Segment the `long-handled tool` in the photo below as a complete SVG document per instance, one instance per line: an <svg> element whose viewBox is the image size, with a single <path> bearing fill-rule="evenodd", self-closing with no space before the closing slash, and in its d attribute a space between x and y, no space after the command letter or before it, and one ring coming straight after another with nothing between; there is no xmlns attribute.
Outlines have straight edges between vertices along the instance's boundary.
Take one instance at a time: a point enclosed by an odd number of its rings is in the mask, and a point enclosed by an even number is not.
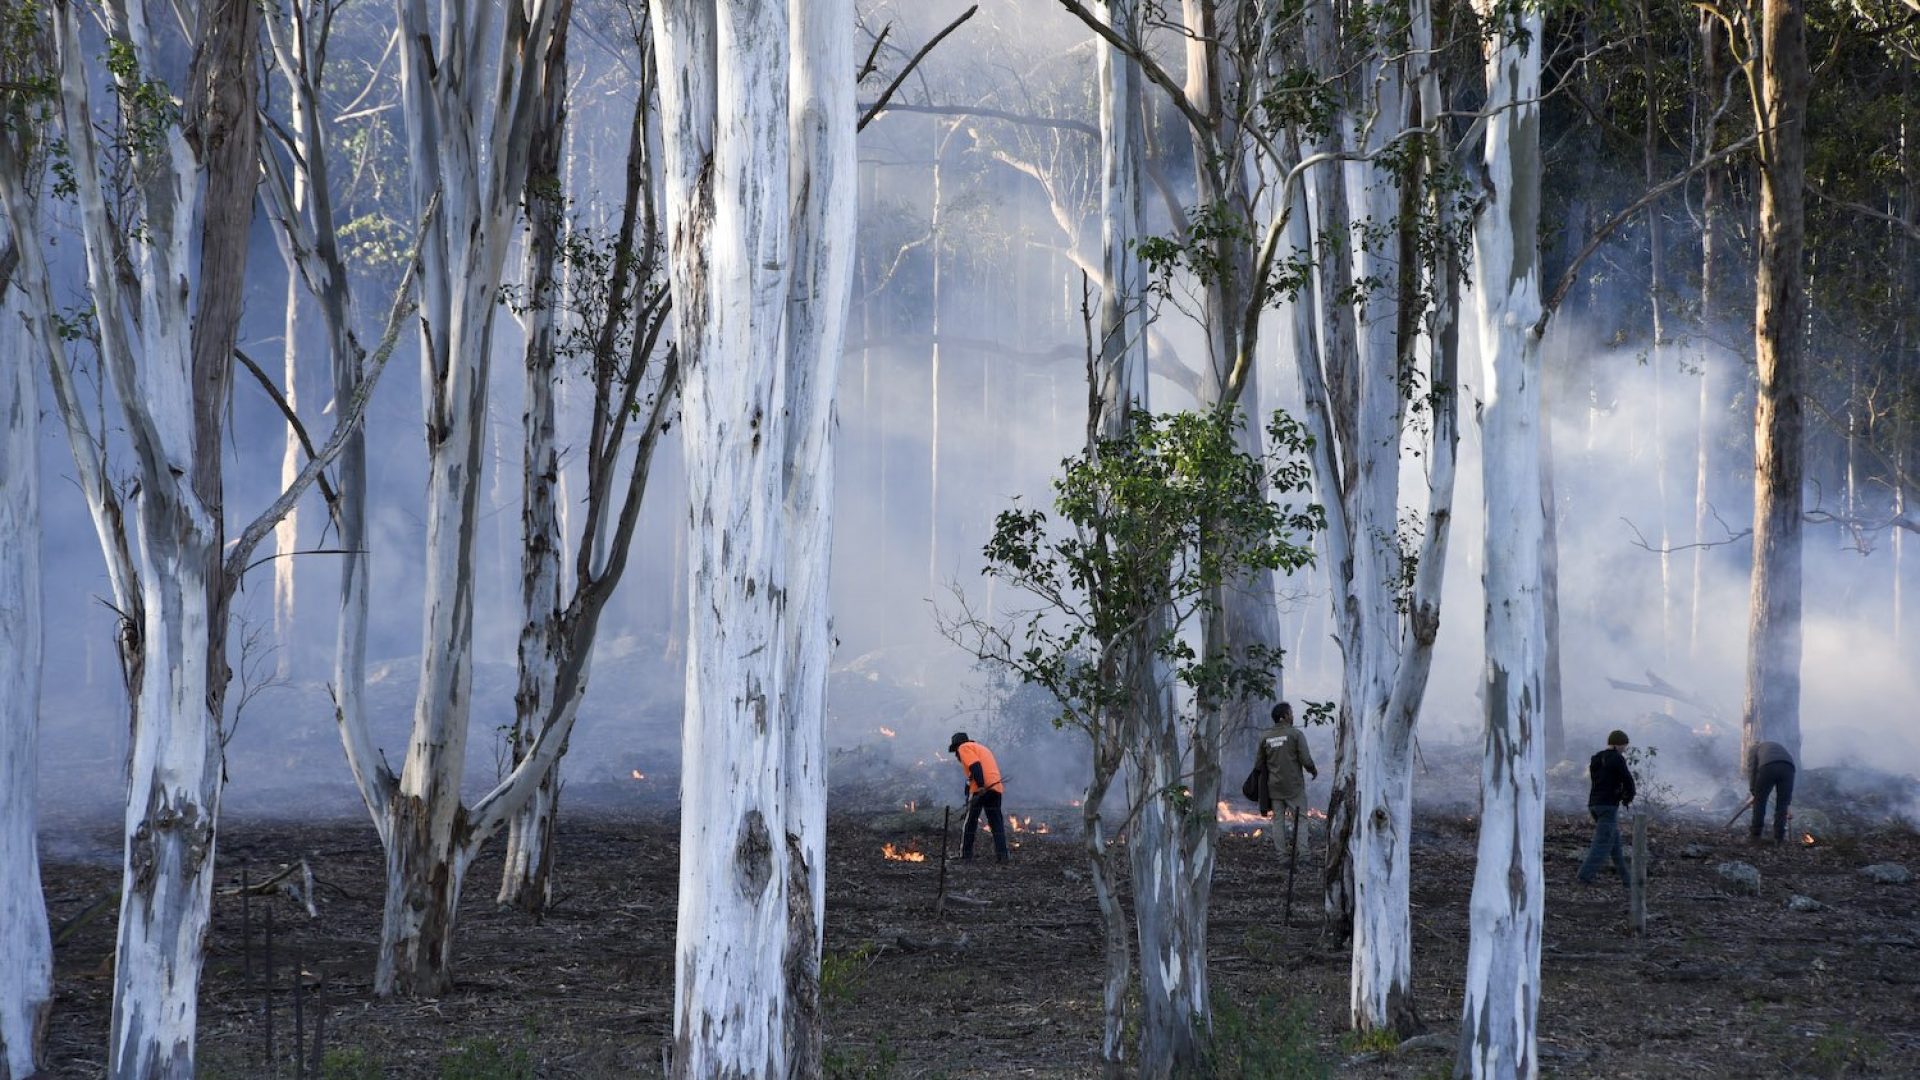
<svg viewBox="0 0 1920 1080"><path fill-rule="evenodd" d="M1289 808L1286 812L1291 814L1292 820L1289 843L1288 871L1286 893L1283 915L1283 927L1291 927L1291 907L1297 859L1297 848L1301 814L1299 808Z"/></svg>
<svg viewBox="0 0 1920 1080"><path fill-rule="evenodd" d="M1747 798L1728 820L1722 829L1732 827L1755 801L1755 797L1752 793Z"/></svg>

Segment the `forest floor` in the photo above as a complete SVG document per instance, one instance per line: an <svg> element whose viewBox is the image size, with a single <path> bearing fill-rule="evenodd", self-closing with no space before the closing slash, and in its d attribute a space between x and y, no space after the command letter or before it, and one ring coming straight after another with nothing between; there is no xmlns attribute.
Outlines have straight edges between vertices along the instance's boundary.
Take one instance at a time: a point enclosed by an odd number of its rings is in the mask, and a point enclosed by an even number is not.
<svg viewBox="0 0 1920 1080"><path fill-rule="evenodd" d="M501 844L471 869L458 930L455 990L438 1001L376 1001L370 994L381 901L382 857L367 821L224 821L219 852L221 890L306 860L318 882L317 918L284 894L247 902L251 948L242 952L242 899L217 894L200 1010L199 1047L202 1077L294 1077L293 963L314 987L300 1002L307 1045L323 1012L326 1078L610 1077L658 1074L671 1023L678 832L669 808L576 810L561 822L558 902L542 921L493 905ZM1862 829L1809 845L1749 848L1743 830L1700 819L1656 825L1647 934L1629 936L1625 891L1609 873L1587 890L1572 880L1590 830L1584 814L1549 815L1540 1053L1544 1074L1569 1077L1914 1075L1920 1048L1920 884L1876 885L1860 869L1891 861L1920 871L1920 835L1902 826ZM825 985L830 1075L844 1077L1088 1077L1096 1075L1101 959L1098 921L1070 808L1034 809L1055 832L1018 834L1011 863L951 863L949 889L969 899L934 915L940 836L938 813L835 816L830 829ZM1222 837L1209 939L1225 1076L1446 1076L1461 1000L1475 836L1471 818L1422 812L1411 843L1416 1006L1433 1037L1393 1050L1346 1035L1347 954L1321 947L1316 881L1324 835L1318 821L1301 859L1291 927L1282 926L1284 869L1267 837ZM53 1077L102 1077L110 1005L113 912L108 904L59 946L49 1065ZM63 835L43 871L56 928L118 886L118 841L112 828L47 822ZM269 907L274 919L273 1064L266 1058L262 926ZM1725 860L1750 862L1761 874L1758 894L1732 892L1715 869ZM885 859L885 843L929 855L924 863ZM1790 910L1795 894L1818 902L1811 911Z"/></svg>

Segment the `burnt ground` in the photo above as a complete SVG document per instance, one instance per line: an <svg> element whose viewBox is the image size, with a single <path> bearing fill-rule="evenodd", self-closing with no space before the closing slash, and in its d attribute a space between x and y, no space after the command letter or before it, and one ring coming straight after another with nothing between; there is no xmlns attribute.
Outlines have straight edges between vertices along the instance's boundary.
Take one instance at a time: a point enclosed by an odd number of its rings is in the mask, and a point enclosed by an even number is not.
<svg viewBox="0 0 1920 1080"><path fill-rule="evenodd" d="M493 906L499 845L472 870L458 935L457 989L439 1001L374 1001L369 993L380 906L381 856L365 818L298 823L233 820L223 823L219 872L223 887L304 856L319 879L318 919L284 896L251 902L254 978L244 976L239 898L218 895L199 1018L203 1077L294 1076L291 1062L265 1063L258 926L270 903L277 929L276 1051L291 1051L290 961L321 985L305 1014L325 1011L327 1077L589 1077L657 1074L670 1024L677 829L659 809L576 815L562 822L560 901L543 921ZM1920 836L1899 826L1863 829L1809 846L1754 850L1713 820L1657 827L1648 934L1628 937L1623 888L1576 889L1571 878L1589 831L1583 815L1550 815L1541 1035L1544 1072L1567 1077L1914 1075L1920 1054L1920 885L1874 885L1859 868L1888 860L1920 871ZM1011 865L952 865L952 888L975 900L935 917L938 815L837 816L831 826L826 971L830 1072L842 1077L1079 1077L1095 1075L1100 960L1098 924L1077 841L1065 833L1023 837ZM1321 842L1316 829L1313 855L1304 857L1292 928L1281 927L1281 868L1266 838L1223 837L1210 933L1215 990L1242 1011L1232 1024L1249 1062L1291 1037L1295 1062L1316 1057L1331 1074L1370 1077L1443 1076L1452 1059L1446 1047L1374 1051L1344 1035L1347 956L1316 947L1319 926L1311 875ZM1416 997L1423 1022L1450 1036L1460 1007L1474 838L1470 819L1421 814L1412 849ZM50 1037L51 1076L101 1077L108 1019L113 913L83 923L57 951L57 1005ZM67 831L44 871L56 928L117 885L117 839L108 828ZM1714 869L1726 858L1753 862L1763 879L1757 897L1730 893ZM934 853L925 864L885 861L884 841ZM1077 814L1062 807L1035 815L1065 827ZM1804 914L1785 907L1793 893L1823 905ZM1224 1075L1274 1075L1249 1064L1226 1064Z"/></svg>

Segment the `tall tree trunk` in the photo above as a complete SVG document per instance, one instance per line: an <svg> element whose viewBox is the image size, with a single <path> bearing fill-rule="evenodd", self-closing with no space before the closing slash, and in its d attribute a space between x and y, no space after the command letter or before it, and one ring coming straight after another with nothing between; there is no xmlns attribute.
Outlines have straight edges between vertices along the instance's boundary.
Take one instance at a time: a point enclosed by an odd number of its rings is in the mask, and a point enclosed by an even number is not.
<svg viewBox="0 0 1920 1080"><path fill-rule="evenodd" d="M126 808L126 842L108 1065L112 1077L192 1075L197 989L209 914L214 835L221 787L220 734L226 681L224 626L229 585L220 562L223 542L219 440L239 307L257 167L254 89L255 5L223 2L203 6L190 32L194 55L178 123L161 118L153 139L132 148L133 197L144 225L128 245L135 275L154 285L140 292L138 319L124 290L98 157L77 12L64 6L54 12L62 114L76 183L89 282L100 316L101 351L138 463L138 542L144 600L130 685L138 686ZM115 11L107 32L135 58L140 78L161 72L156 31L143 4Z"/></svg>
<svg viewBox="0 0 1920 1080"><path fill-rule="evenodd" d="M1709 488L1715 380L1713 374L1724 353L1712 344L1718 332L1723 284L1720 264L1725 240L1724 169L1710 166L1702 175L1699 330L1703 343L1696 403L1696 436L1693 493L1693 548L1688 605L1687 645L1689 662L1699 661L1701 620L1707 565L1706 537L1711 513ZM1703 98L1719 92L1724 46L1722 24L1715 12L1700 13L1699 28ZM1709 119L1698 153L1711 154L1714 150L1718 126Z"/></svg>
<svg viewBox="0 0 1920 1080"><path fill-rule="evenodd" d="M778 1076L787 1073L790 861L784 686L786 579L783 476L789 444L782 315L789 298L789 28L785 6L731 4L717 11L711 0L669 0L653 7L655 38L661 56L666 195L677 342L687 372L682 401L689 511L690 617L686 681L673 1068L674 1077Z"/></svg>
<svg viewBox="0 0 1920 1080"><path fill-rule="evenodd" d="M1540 194L1539 97L1543 19L1537 9L1517 15L1511 26L1484 0L1481 11L1494 17L1495 34L1488 47L1485 155L1489 197L1474 226L1474 257L1483 359L1481 415L1485 504L1485 717L1481 820L1472 896L1469 952L1455 1076L1528 1077L1538 1074L1537 1041L1544 884L1542 865L1546 765L1537 732L1544 685L1545 629L1540 601L1542 538L1539 340L1533 332L1541 313L1538 254Z"/></svg>
<svg viewBox="0 0 1920 1080"><path fill-rule="evenodd" d="M1358 340L1361 371L1357 393L1358 490L1353 494L1353 569L1346 600L1358 613L1359 625L1347 662L1346 694L1355 705L1353 857L1355 888L1350 1006L1354 1027L1410 1033L1418 1027L1411 986L1410 851L1412 777L1411 728L1388 710L1398 666L1400 617L1395 605L1395 582L1400 581L1402 556L1397 543L1399 446L1403 404L1400 379L1414 348L1401 329L1405 289L1383 284L1366 293ZM1353 195L1372 222L1395 222L1394 243L1356 241L1355 273L1363 278L1395 282L1405 258L1404 232L1412 227L1402 198L1412 181L1396 167L1368 164L1363 189ZM1373 86L1381 121L1372 128L1366 150L1377 151L1404 127L1410 105L1401 61L1376 55L1367 62L1366 81Z"/></svg>
<svg viewBox="0 0 1920 1080"><path fill-rule="evenodd" d="M1669 459L1666 422L1667 340L1666 312L1668 287L1665 278L1665 224L1658 201L1647 207L1650 319L1649 367L1652 375L1653 395L1651 424L1658 537L1660 650L1664 662L1672 661L1674 596L1669 497ZM1653 8L1650 0L1642 0L1642 76L1644 81L1642 159L1644 179L1650 189L1662 179L1659 155L1660 103Z"/></svg>
<svg viewBox="0 0 1920 1080"><path fill-rule="evenodd" d="M1801 404L1804 305L1803 284L1805 133L1809 80L1803 0L1765 0L1761 18L1761 81L1756 122L1762 132L1755 339L1759 383L1755 414L1754 536L1742 749L1761 740L1781 742L1798 756L1802 609L1801 531L1803 454Z"/></svg>
<svg viewBox="0 0 1920 1080"><path fill-rule="evenodd" d="M34 1074L52 1003L52 951L37 849L37 778L42 646L41 525L39 505L39 409L29 302L8 271L4 276L5 298L0 303L0 347L8 359L0 367L0 955L6 958L0 965L0 1078L26 1078ZM32 238L38 224L29 222L17 234ZM11 247L2 257L11 266L19 251Z"/></svg>
<svg viewBox="0 0 1920 1080"><path fill-rule="evenodd" d="M528 310L522 321L525 334L525 396L523 418L521 603L523 620L518 646L518 685L510 744L515 766L530 755L552 706L561 662L561 582L565 543L556 498L561 479L556 438L557 327L563 299L556 274L563 206L560 168L563 137L567 129L565 31L557 32L542 102L531 139L525 203L528 224L523 249L523 272ZM511 817L497 902L532 913L542 913L551 899L553 843L558 807L559 781L556 768L546 771L523 808Z"/></svg>
<svg viewBox="0 0 1920 1080"><path fill-rule="evenodd" d="M786 684L780 701L785 741L781 778L786 825L787 867L786 985L788 1076L808 1078L823 1075L824 1018L820 996L820 958L824 931L827 785L825 730L829 665L833 636L829 598L835 481L837 468L835 399L848 319L857 214L855 11L853 0L818 0L792 5L788 111L793 262L787 304L786 392L789 421L784 469L785 584L788 601L784 634Z"/></svg>
<svg viewBox="0 0 1920 1080"><path fill-rule="evenodd" d="M278 674L284 679L291 673L298 637L296 614L296 595L300 512L296 506L280 522L274 532L276 561L273 566L273 615ZM304 366L300 359L302 312L306 291L300 279L298 256L289 245L281 251L287 275L282 326L283 364L282 393L288 410L297 414L301 398L300 385ZM280 476L280 488L291 486L303 468L305 453L296 427L289 421L284 432ZM292 177L290 196L294 214L306 210L307 170L302 169ZM289 123L295 143L305 143L304 126L310 121L305 109L294 109Z"/></svg>
<svg viewBox="0 0 1920 1080"><path fill-rule="evenodd" d="M469 732L476 535L496 302L512 221L525 186L531 133L551 62L548 45L571 8L564 0L525 0L507 7L502 28L492 26L501 12L483 5L465 19L443 12L438 35L429 28L425 0L395 0L401 41L401 87L416 208L422 212L438 199L439 215L426 223L420 270L422 406L427 448L427 488L420 679L406 761L386 804L387 880L375 992L437 995L451 986L451 935L464 874L474 852L460 791ZM483 50L497 40L496 85L482 68Z"/></svg>

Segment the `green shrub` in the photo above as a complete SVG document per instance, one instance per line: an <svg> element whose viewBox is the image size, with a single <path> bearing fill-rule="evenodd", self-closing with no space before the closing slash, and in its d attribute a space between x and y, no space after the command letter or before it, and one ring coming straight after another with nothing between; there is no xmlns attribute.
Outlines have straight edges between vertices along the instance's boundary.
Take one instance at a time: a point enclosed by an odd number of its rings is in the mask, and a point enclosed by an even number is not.
<svg viewBox="0 0 1920 1080"><path fill-rule="evenodd" d="M356 1047L340 1047L325 1051L322 1061L320 1074L323 1080L384 1080L385 1072L374 1055L364 1048Z"/></svg>
<svg viewBox="0 0 1920 1080"><path fill-rule="evenodd" d="M1233 1077L1242 1080L1318 1080L1332 1075L1330 1066L1321 1055L1309 1031L1307 1009L1299 1004L1283 1007L1274 995L1263 995L1246 1010L1224 995L1215 995L1213 1006L1213 1033L1204 1064L1204 1076Z"/></svg>
<svg viewBox="0 0 1920 1080"><path fill-rule="evenodd" d="M510 1047L495 1039L481 1038L456 1043L449 1054L440 1060L440 1080L535 1080L530 1040Z"/></svg>
<svg viewBox="0 0 1920 1080"><path fill-rule="evenodd" d="M893 1075L897 1064L898 1052L884 1033L870 1050L859 1053L846 1052L830 1049L826 1051L822 1065L826 1080L886 1080Z"/></svg>

